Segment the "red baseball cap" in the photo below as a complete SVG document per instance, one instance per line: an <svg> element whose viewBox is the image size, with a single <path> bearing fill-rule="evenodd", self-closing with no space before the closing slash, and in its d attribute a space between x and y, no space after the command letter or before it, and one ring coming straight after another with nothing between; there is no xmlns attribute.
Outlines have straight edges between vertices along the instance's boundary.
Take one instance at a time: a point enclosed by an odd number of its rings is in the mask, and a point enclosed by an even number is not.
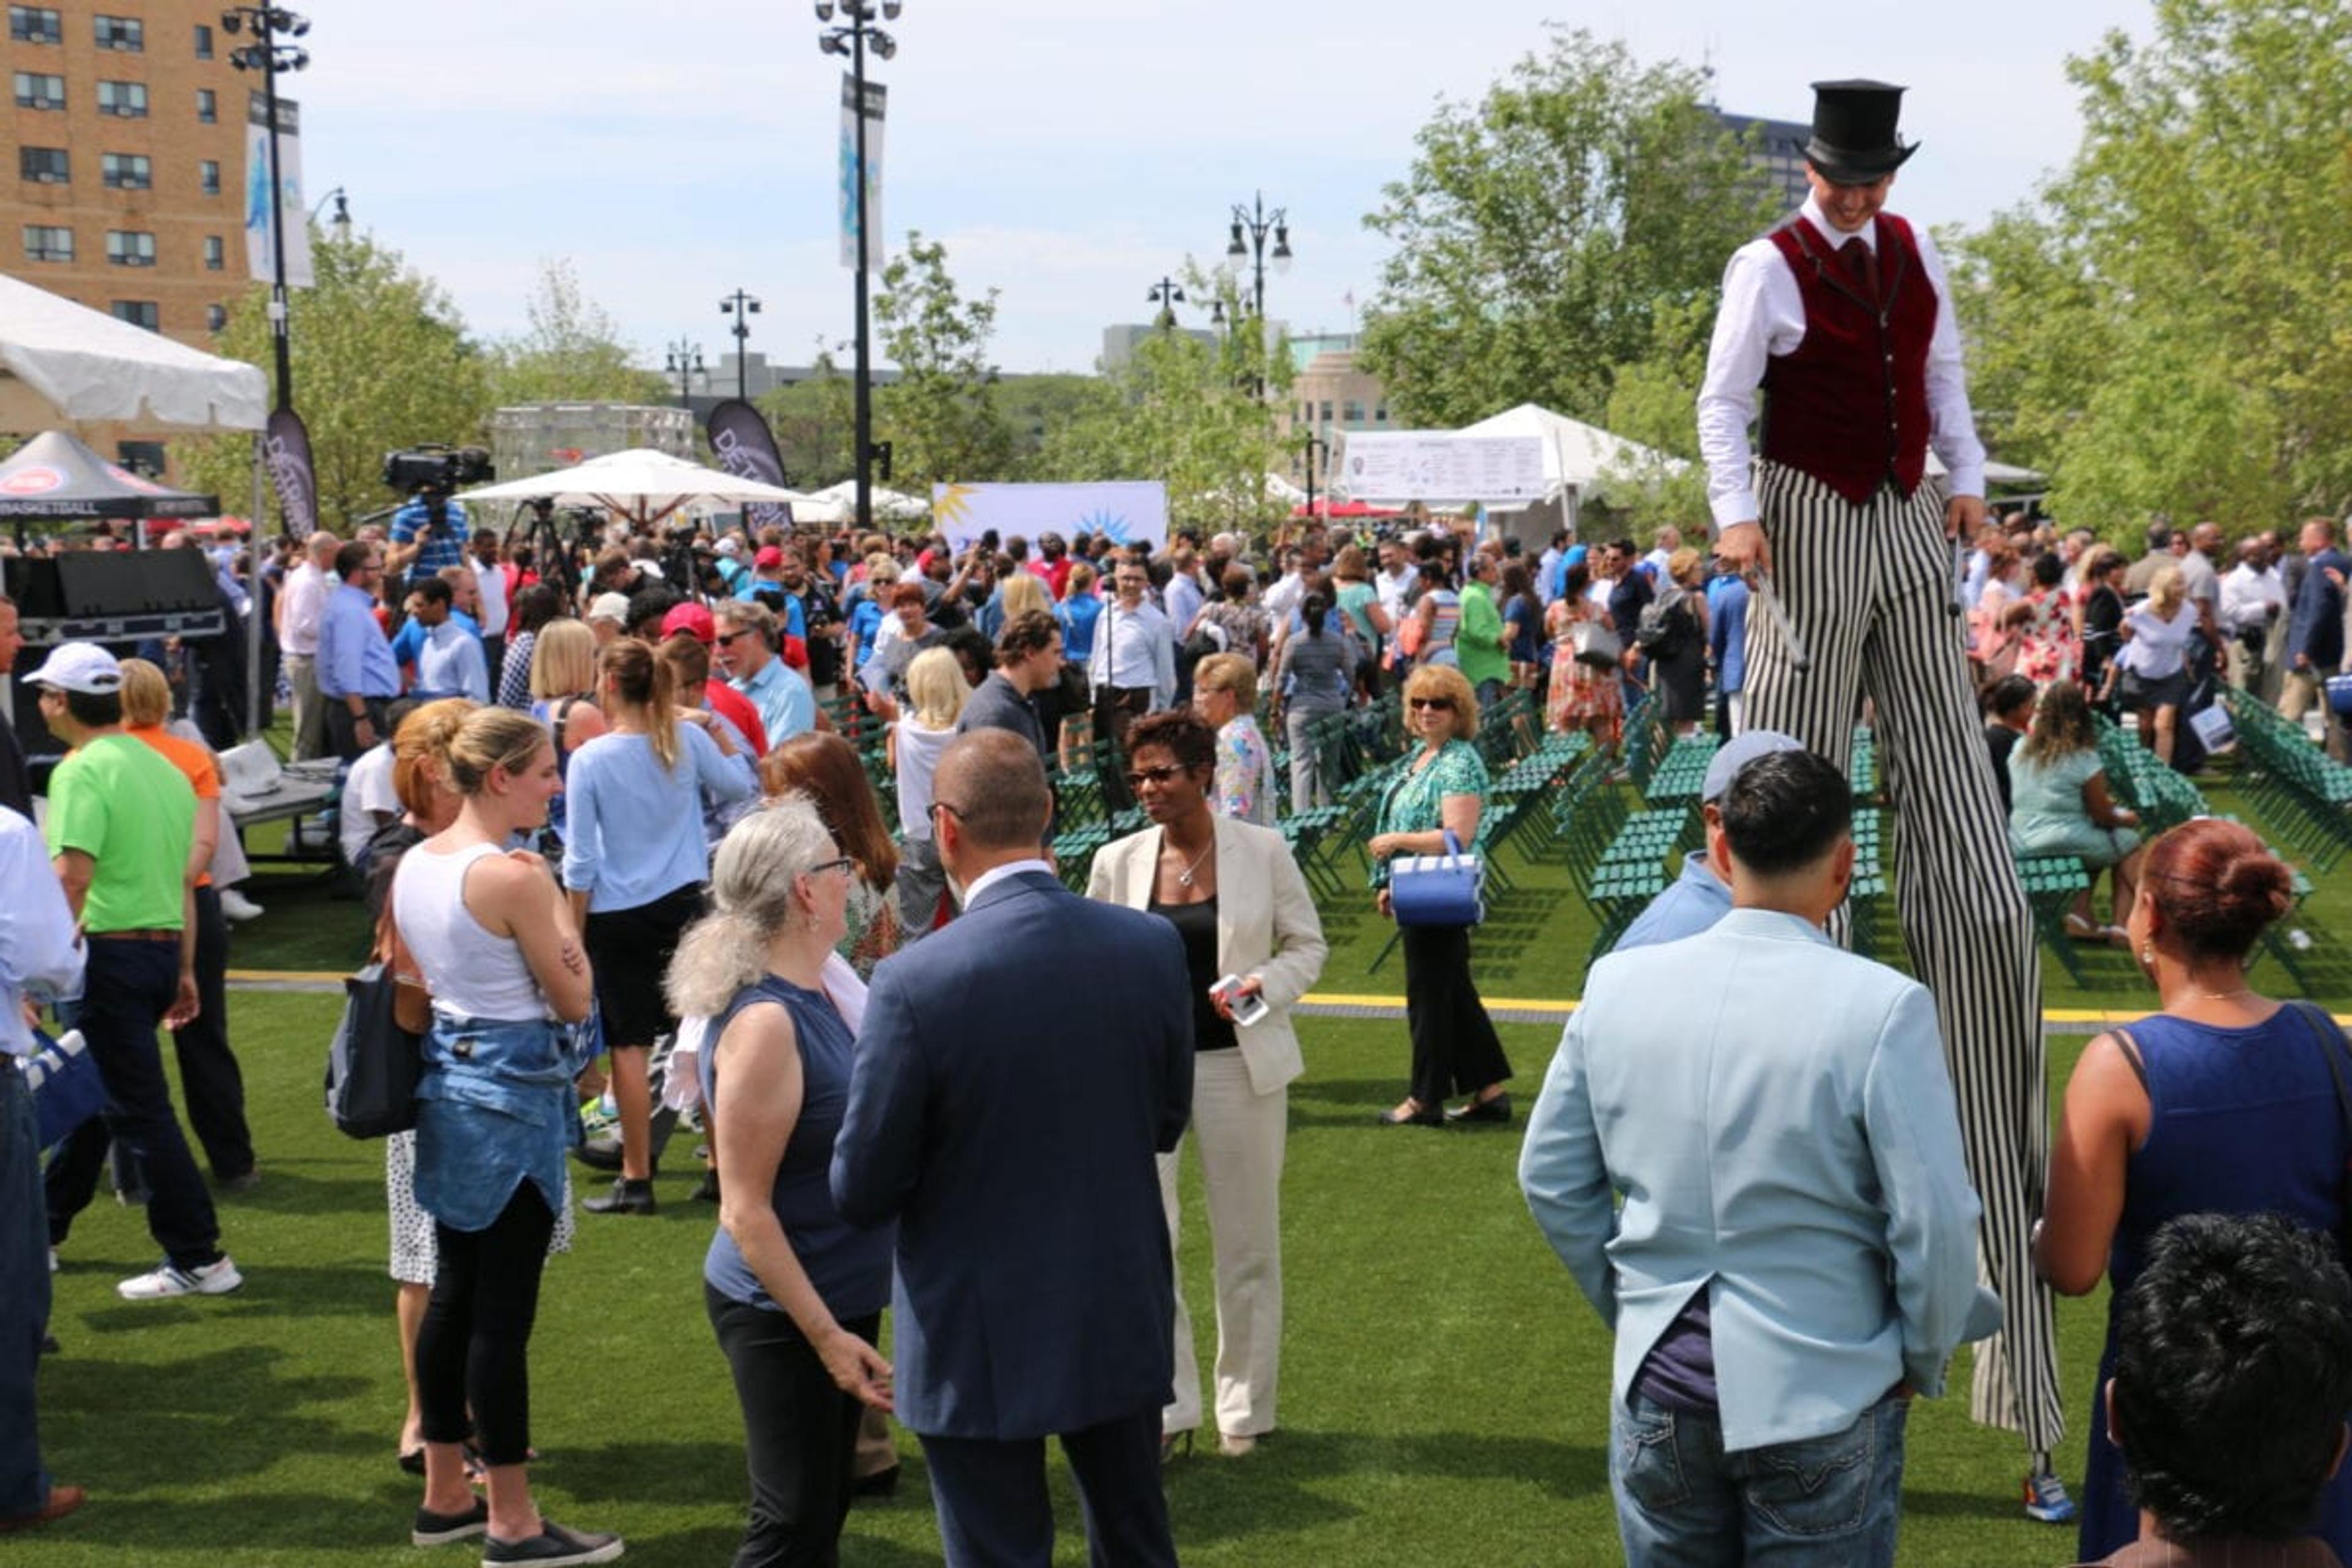
<svg viewBox="0 0 2352 1568"><path fill-rule="evenodd" d="M783 551L779 547L771 545L762 547L754 554L754 568L780 567L784 560Z"/></svg>
<svg viewBox="0 0 2352 1568"><path fill-rule="evenodd" d="M795 669L804 671L809 668L809 663L806 644L802 637L784 633L782 638L782 646L781 656L788 666Z"/></svg>
<svg viewBox="0 0 2352 1568"><path fill-rule="evenodd" d="M666 614L661 626L661 635L665 639L681 631L688 633L703 645L709 646L715 640L715 624L710 611L701 604L688 602L677 605Z"/></svg>

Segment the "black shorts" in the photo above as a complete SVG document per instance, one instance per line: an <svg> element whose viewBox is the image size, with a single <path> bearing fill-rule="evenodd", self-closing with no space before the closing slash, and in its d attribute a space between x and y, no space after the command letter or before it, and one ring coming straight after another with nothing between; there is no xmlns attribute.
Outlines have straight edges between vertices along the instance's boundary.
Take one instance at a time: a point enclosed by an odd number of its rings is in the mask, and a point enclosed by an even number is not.
<svg viewBox="0 0 2352 1568"><path fill-rule="evenodd" d="M629 909L589 913L583 933L607 1047L649 1047L659 1035L675 1030L677 1020L668 1010L662 985L684 928L705 910L704 893L700 884L689 884L673 890L646 904Z"/></svg>

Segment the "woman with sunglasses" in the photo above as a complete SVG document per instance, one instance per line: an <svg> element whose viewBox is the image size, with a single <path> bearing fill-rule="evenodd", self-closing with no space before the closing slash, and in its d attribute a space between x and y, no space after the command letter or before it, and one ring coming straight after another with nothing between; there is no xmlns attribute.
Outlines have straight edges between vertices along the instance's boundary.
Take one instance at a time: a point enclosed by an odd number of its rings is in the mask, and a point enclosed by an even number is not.
<svg viewBox="0 0 2352 1568"><path fill-rule="evenodd" d="M1161 916L1182 937L1193 994L1194 1084L1191 1129L1200 1152L1214 1262L1218 1332L1215 1408L1220 1452L1238 1458L1276 1427L1282 1306L1278 1198L1286 1130L1286 1086L1304 1066L1288 1010L1318 979L1328 951L1310 893L1280 833L1212 810L1218 740L1204 719L1179 710L1138 720L1130 732L1130 787L1153 826L1104 847L1091 863L1089 896ZM1180 1281L1174 1329L1174 1397L1163 1411L1163 1458L1202 1424L1201 1382ZM1180 1147L1158 1159L1171 1249L1181 1214L1176 1186ZM1221 994L1217 984L1229 975L1240 984Z"/></svg>
<svg viewBox="0 0 2352 1568"><path fill-rule="evenodd" d="M1469 926L1413 925L1402 928L1412 1072L1407 1098L1379 1116L1383 1125L1441 1126L1451 1121L1507 1123L1511 1110L1505 1085L1513 1073L1470 973ZM1472 687L1457 668L1425 663L1412 669L1404 689L1406 730L1421 745L1386 793L1368 847L1379 910L1391 915L1390 864L1396 857L1444 854L1449 831L1465 854L1476 852L1488 773L1474 744L1479 715ZM1469 1102L1449 1110L1443 1102L1453 1094L1470 1095Z"/></svg>
<svg viewBox="0 0 2352 1568"><path fill-rule="evenodd" d="M707 1311L733 1373L744 1421L752 1509L737 1564L829 1563L853 1495L853 1458L862 1410L891 1408L891 1366L873 1347L889 1289L894 1227L858 1229L844 1221L831 1197L828 1175L834 1142L846 1108L854 1034L824 986L828 963L844 939L857 862L845 854L809 798L793 794L771 802L737 823L717 851L712 879L714 911L688 929L667 977L670 1004L680 1016L709 1016L710 1047L698 1054L698 1077L719 1163L722 1211L703 1267Z"/></svg>

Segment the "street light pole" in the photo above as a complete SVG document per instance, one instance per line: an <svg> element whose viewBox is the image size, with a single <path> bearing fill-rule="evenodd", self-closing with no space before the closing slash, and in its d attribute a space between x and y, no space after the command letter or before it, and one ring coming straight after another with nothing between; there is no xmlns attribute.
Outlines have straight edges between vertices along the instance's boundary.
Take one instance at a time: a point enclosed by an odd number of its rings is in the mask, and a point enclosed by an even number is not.
<svg viewBox="0 0 2352 1568"><path fill-rule="evenodd" d="M902 9L901 0L839 0L838 8L845 21L820 36L821 52L848 55L851 64L854 129L854 215L856 242L854 289L855 335L853 433L856 529L861 538L872 531L872 462L875 453L872 431L868 200L866 98L866 58L868 42L884 61L895 57L896 39L876 25L878 20L897 20ZM836 11L835 0L815 0L814 8L820 24L830 24Z"/></svg>
<svg viewBox="0 0 2352 1568"><path fill-rule="evenodd" d="M1321 452L1328 466L1330 450L1329 444L1320 438L1310 425L1304 440L1305 482L1307 519L1310 522L1316 518L1316 466L1318 452Z"/></svg>
<svg viewBox="0 0 2352 1568"><path fill-rule="evenodd" d="M309 32L308 20L282 8L267 5L244 5L226 8L220 16L223 29L233 37L249 26L256 42L230 53L230 63L238 71L259 70L263 76L268 122L267 160L270 191L270 225L273 245L272 292L269 309L277 383L276 407L289 410L293 404L285 229L280 167L279 113L277 80L279 71L299 71L308 67L309 56L303 48L277 42L279 32L299 38Z"/></svg>
<svg viewBox="0 0 2352 1568"><path fill-rule="evenodd" d="M699 345L682 338L667 345L665 371L678 377L681 406L691 412L690 379L699 374L708 387L709 374Z"/></svg>
<svg viewBox="0 0 2352 1568"><path fill-rule="evenodd" d="M1172 308L1174 304L1184 302L1186 298L1181 289L1167 275L1149 290L1147 296L1148 301L1159 304L1161 308L1156 322L1162 331L1172 331L1176 324L1176 317Z"/></svg>
<svg viewBox="0 0 2352 1568"><path fill-rule="evenodd" d="M737 342L739 399L748 401L748 313L761 313L761 302L740 288L730 295L721 299L721 315L733 315L733 324L730 330Z"/></svg>
<svg viewBox="0 0 2352 1568"><path fill-rule="evenodd" d="M1232 258L1251 258L1254 265L1253 304L1255 313L1263 320L1265 312L1265 269L1269 258L1265 242L1270 233L1275 240L1271 259L1277 273L1286 271L1292 258L1287 235L1286 209L1277 208L1268 214L1260 191L1250 206L1234 205L1227 256Z"/></svg>

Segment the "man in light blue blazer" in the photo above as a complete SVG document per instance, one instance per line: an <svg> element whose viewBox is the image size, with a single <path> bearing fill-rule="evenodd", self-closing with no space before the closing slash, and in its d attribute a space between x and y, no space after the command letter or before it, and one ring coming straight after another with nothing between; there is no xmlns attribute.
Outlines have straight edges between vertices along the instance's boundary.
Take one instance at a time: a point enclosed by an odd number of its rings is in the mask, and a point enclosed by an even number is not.
<svg viewBox="0 0 2352 1568"><path fill-rule="evenodd" d="M1519 1178L1538 1226L1615 1335L1611 1466L1622 1542L1631 1565L1738 1563L1769 1550L1774 1564L1882 1565L1894 1562L1908 1398L1940 1394L1954 1348L1998 1327L1999 1304L1976 1288L1976 1217L1930 993L1904 975L1832 945L1820 927L1843 897L1853 860L1849 788L1835 766L1807 751L1783 751L1749 762L1725 794L1710 834L1732 869L1732 910L1703 935L1608 956L1595 965L1528 1124Z"/></svg>
<svg viewBox="0 0 2352 1568"><path fill-rule="evenodd" d="M1160 1412L1171 1390L1172 1271L1156 1156L1175 1147L1187 1122L1193 1088L1192 1003L1181 941L1167 921L1072 895L1039 854L1050 798L1035 746L993 728L957 738L941 752L933 781L932 826L943 867L965 893L962 917L877 967L829 1178L839 1210L856 1225L899 1224L893 1311L897 1416L922 1439L950 1568L1048 1568L1053 1539L1043 1439L1058 1435L1084 1500L1093 1563L1158 1568L1176 1563L1160 1473Z"/></svg>

